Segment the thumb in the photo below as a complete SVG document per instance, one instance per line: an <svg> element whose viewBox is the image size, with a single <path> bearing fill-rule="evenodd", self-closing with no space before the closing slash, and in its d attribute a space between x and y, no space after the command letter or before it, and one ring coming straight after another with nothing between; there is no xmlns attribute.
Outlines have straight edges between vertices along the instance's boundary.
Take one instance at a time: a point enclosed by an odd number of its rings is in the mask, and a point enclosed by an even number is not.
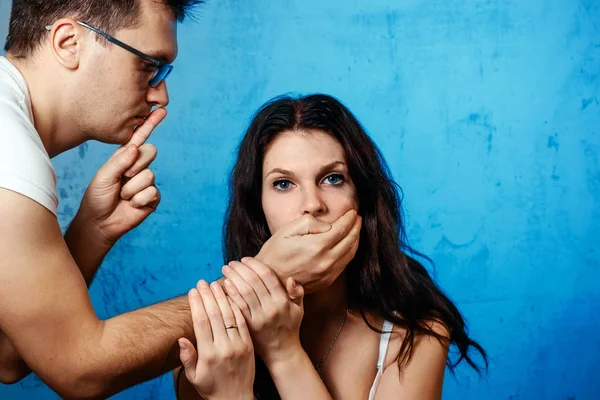
<svg viewBox="0 0 600 400"><path fill-rule="evenodd" d="M138 150L137 146L133 144L129 144L124 150L121 149L116 152L115 156L112 157L101 167L96 175L96 179L111 184L120 181L122 174L134 164L137 158Z"/></svg>
<svg viewBox="0 0 600 400"><path fill-rule="evenodd" d="M301 305L303 300L304 294L304 290L303 286L299 284L290 276L286 281L286 291L287 291L291 301L298 305Z"/></svg>
<svg viewBox="0 0 600 400"><path fill-rule="evenodd" d="M285 234L286 237L295 236L299 236L303 235L324 233L332 229L332 225L331 224L321 221L309 214L307 214L291 222L287 227Z"/></svg>
<svg viewBox="0 0 600 400"><path fill-rule="evenodd" d="M197 354L192 343L188 339L184 338L179 338L178 342L180 349L180 354L179 352L180 359L185 370L186 376L191 379L195 378L195 373L197 361Z"/></svg>

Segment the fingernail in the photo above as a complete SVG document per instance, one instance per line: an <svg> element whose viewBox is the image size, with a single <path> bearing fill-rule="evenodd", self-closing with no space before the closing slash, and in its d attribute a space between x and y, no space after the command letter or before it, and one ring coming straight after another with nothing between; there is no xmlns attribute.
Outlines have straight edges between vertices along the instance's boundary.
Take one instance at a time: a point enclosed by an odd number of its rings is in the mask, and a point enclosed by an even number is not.
<svg viewBox="0 0 600 400"><path fill-rule="evenodd" d="M182 339L178 339L178 343L181 350L186 351L187 349Z"/></svg>
<svg viewBox="0 0 600 400"><path fill-rule="evenodd" d="M202 280L200 280L198 284L198 286L203 287L201 288L206 288L208 287L208 283L206 281Z"/></svg>
<svg viewBox="0 0 600 400"><path fill-rule="evenodd" d="M225 279L224 283L225 285L230 287L231 285L232 287L232 283L229 279Z"/></svg>
<svg viewBox="0 0 600 400"><path fill-rule="evenodd" d="M190 290L189 293L192 296L198 296L199 294L197 289L194 288Z"/></svg>
<svg viewBox="0 0 600 400"><path fill-rule="evenodd" d="M228 265L224 265L222 268L222 272L225 274L230 272L231 270L231 269Z"/></svg>

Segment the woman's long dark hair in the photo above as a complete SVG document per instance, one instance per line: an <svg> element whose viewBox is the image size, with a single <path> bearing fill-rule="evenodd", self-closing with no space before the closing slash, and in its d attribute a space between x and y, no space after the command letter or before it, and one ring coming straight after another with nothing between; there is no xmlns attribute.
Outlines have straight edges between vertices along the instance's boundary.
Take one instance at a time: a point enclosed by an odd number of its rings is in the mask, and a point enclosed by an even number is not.
<svg viewBox="0 0 600 400"><path fill-rule="evenodd" d="M433 281L424 267L413 257L425 257L411 248L407 243L398 189L380 152L354 115L342 103L330 96L318 94L298 98L280 97L267 103L257 112L239 146L238 157L230 178L230 198L224 224L224 261L238 260L244 256L257 254L270 235L261 204L262 162L267 147L281 132L299 130L319 130L328 133L340 143L345 152L349 174L356 188L360 214L363 219L359 247L354 259L346 268L348 300L350 308L359 310L367 324L376 332L382 332L368 322L365 313L373 312L407 331L401 346L398 362L401 371L411 359L416 336L423 334L433 336L445 346L455 345L458 352L457 359L448 358L447 365L451 371L463 360L480 372L480 367L475 363L469 353L471 346L478 351L487 365L487 356L482 347L468 336L465 322L457 308ZM278 397L263 365L257 365L256 391L259 398L269 399ZM449 332L449 339L431 329L431 321L442 323Z"/></svg>

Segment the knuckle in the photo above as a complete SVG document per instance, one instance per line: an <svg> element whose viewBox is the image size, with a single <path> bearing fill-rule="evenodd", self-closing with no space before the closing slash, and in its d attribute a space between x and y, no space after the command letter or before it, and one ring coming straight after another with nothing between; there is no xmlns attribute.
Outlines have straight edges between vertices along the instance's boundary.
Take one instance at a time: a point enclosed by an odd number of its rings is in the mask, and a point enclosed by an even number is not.
<svg viewBox="0 0 600 400"><path fill-rule="evenodd" d="M237 353L236 349L232 346L228 344L223 346L220 350L220 359L226 361L230 361L235 359L237 355Z"/></svg>
<svg viewBox="0 0 600 400"><path fill-rule="evenodd" d="M239 306L241 314L245 314L249 313L250 309L248 305L244 302ZM246 325L245 319L243 318L242 317L243 322L241 323L244 325Z"/></svg>
<svg viewBox="0 0 600 400"><path fill-rule="evenodd" d="M317 274L325 274L329 269L331 265L330 263L325 262L321 262L317 264L316 270Z"/></svg>
<svg viewBox="0 0 600 400"><path fill-rule="evenodd" d="M274 307L270 307L264 310L265 318L266 321L271 321L276 320L280 313L280 311L278 308Z"/></svg>
<svg viewBox="0 0 600 400"><path fill-rule="evenodd" d="M151 144L146 144L148 153L151 157L155 157L157 154L157 149L155 145Z"/></svg>
<svg viewBox="0 0 600 400"><path fill-rule="evenodd" d="M247 344L244 344L241 355L245 357L252 355L253 351L253 347Z"/></svg>
<svg viewBox="0 0 600 400"><path fill-rule="evenodd" d="M258 277L264 282L270 281L272 278L272 271L268 268L264 268L257 272Z"/></svg>
<svg viewBox="0 0 600 400"><path fill-rule="evenodd" d="M159 199L160 195L158 189L154 186L152 186L148 188L149 192L149 193L153 200L155 200Z"/></svg>
<svg viewBox="0 0 600 400"><path fill-rule="evenodd" d="M266 266L262 266L262 277L266 278L267 279L276 279L276 275L274 271L270 268Z"/></svg>
<svg viewBox="0 0 600 400"><path fill-rule="evenodd" d="M150 169L146 169L144 172L145 176L146 179L150 181L154 181L155 176L154 172Z"/></svg>
<svg viewBox="0 0 600 400"><path fill-rule="evenodd" d="M253 321L252 327L253 331L257 332L261 332L262 331L266 328L266 324L264 320L261 320L257 321Z"/></svg>
<svg viewBox="0 0 600 400"><path fill-rule="evenodd" d="M217 360L218 359L217 354L212 348L206 348L203 352L202 357L206 362L210 364L214 364Z"/></svg>
<svg viewBox="0 0 600 400"><path fill-rule="evenodd" d="M279 297L279 295L275 300L276 307L279 313L282 313L288 306L289 301L284 297L283 296Z"/></svg>
<svg viewBox="0 0 600 400"><path fill-rule="evenodd" d="M202 328L207 329L210 327L210 323L208 318L206 314L202 313L200 314L193 315L193 319L196 324L201 325Z"/></svg>
<svg viewBox="0 0 600 400"><path fill-rule="evenodd" d="M312 254L316 254L317 255L321 254L324 250L324 246L323 244L319 242L315 242L310 246L310 250Z"/></svg>
<svg viewBox="0 0 600 400"><path fill-rule="evenodd" d="M253 274L248 277L248 279L249 283L253 286L256 286L261 284L261 280L259 276L255 274Z"/></svg>
<svg viewBox="0 0 600 400"><path fill-rule="evenodd" d="M242 297L249 297L253 292L253 291L248 285L244 285L240 288L238 288L238 290Z"/></svg>
<svg viewBox="0 0 600 400"><path fill-rule="evenodd" d="M234 353L237 359L244 356L247 355L247 346L246 344L242 342L239 342L234 345Z"/></svg>

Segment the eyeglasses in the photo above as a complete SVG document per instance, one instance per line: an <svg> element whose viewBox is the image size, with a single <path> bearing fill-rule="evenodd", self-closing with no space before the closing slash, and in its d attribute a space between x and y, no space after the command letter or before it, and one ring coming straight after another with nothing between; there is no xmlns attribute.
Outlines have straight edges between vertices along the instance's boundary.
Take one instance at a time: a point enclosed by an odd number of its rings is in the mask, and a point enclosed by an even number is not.
<svg viewBox="0 0 600 400"><path fill-rule="evenodd" d="M154 65L156 69L149 81L149 86L153 88L160 84L170 73L174 67L170 64L164 63L147 55L140 51L122 42L106 33L83 22L75 21L80 25L102 36L110 42L136 55ZM53 26L49 25L44 28L49 31L50 31Z"/></svg>

